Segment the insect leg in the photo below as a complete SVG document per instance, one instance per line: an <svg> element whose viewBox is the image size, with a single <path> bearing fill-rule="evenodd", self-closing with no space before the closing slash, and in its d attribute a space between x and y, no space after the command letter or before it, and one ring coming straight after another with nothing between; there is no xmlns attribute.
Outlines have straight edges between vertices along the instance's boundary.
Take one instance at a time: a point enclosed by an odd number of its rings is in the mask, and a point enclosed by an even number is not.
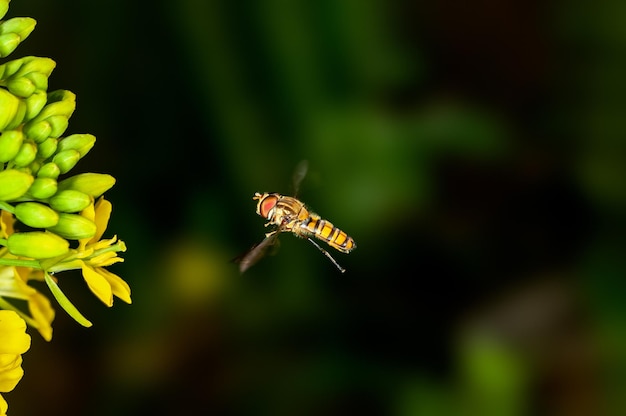
<svg viewBox="0 0 626 416"><path fill-rule="evenodd" d="M306 237L308 241L309 241L321 251L338 269L341 273L345 273L345 269L339 265L337 261L324 249L317 244L314 240L307 236Z"/></svg>

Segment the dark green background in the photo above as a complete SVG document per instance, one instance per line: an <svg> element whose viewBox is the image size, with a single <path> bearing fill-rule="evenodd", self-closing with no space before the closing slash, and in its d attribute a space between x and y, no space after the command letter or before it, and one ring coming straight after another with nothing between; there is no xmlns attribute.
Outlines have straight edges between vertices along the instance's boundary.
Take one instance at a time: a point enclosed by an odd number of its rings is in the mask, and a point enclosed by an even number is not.
<svg viewBox="0 0 626 416"><path fill-rule="evenodd" d="M34 55L52 57L57 63L49 88L75 91L78 105L67 132L96 134L97 145L74 170L112 173L119 181L107 195L115 207L107 236L116 234L128 244L125 263L111 268L132 286L133 306L117 302L110 311L89 294L79 274L61 276L60 285L95 326L84 330L59 310L50 344L33 332L33 347L24 357L25 378L7 398L11 415L170 415L193 414L258 415L501 415L624 414L626 379L625 225L626 189L626 35L624 6L618 1L581 2L478 1L462 5L452 1L212 1L94 2L13 0L8 16L32 16L39 26L11 57ZM290 195L292 169L304 158L311 167L298 196L317 212L350 234L359 246L352 254L335 256L348 271L343 276L308 242L284 235L279 252L240 276L229 260L263 238L263 220L254 214L253 192L275 191Z"/></svg>

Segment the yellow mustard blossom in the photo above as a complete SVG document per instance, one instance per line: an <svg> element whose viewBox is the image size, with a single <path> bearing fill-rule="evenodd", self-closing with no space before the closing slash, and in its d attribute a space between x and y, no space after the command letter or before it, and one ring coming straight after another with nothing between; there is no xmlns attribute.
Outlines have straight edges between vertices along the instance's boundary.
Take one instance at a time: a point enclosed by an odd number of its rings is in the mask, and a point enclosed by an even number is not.
<svg viewBox="0 0 626 416"><path fill-rule="evenodd" d="M30 347L30 336L25 333L26 324L15 311L0 310L0 394L12 391L23 376L22 361L21 355L25 353ZM1 394L0 395L0 416L6 416L8 406Z"/></svg>
<svg viewBox="0 0 626 416"><path fill-rule="evenodd" d="M41 273L41 271L35 271L29 268L21 267L0 267L0 299L3 299L0 303L0 306L11 306L3 298L9 298L23 300L28 303L28 307L30 314L30 318L13 307L9 307L19 313L30 325L38 330L41 335L46 341L50 341L52 337L52 324L55 314L49 300L35 289L27 284L27 280Z"/></svg>
<svg viewBox="0 0 626 416"><path fill-rule="evenodd" d="M29 325L37 329L45 340L48 341L52 339L52 329L51 325L55 315L54 309L52 308L49 299L27 284L30 279L43 280L43 275L42 271L27 267L0 266L0 306L4 309L12 309L21 315L21 317L27 321ZM4 238L8 237L14 233L13 225L16 219L10 214L4 210L0 212L0 236ZM31 316L29 317L10 305L4 298L9 298L23 300L27 302L29 311ZM2 256L5 259L12 259L17 260L17 257L5 251Z"/></svg>
<svg viewBox="0 0 626 416"><path fill-rule="evenodd" d="M112 209L111 203L102 197L94 204L90 204L80 215L96 223L96 233L92 238L79 239L79 248L71 251L76 251L69 259L49 268L51 272L80 268L87 284L91 291L106 305L110 307L113 303L113 295L127 303L131 304L130 289L128 284L118 276L103 268L119 262L123 262L123 258L118 256L117 252L126 250L125 244L116 237L100 240L106 229Z"/></svg>

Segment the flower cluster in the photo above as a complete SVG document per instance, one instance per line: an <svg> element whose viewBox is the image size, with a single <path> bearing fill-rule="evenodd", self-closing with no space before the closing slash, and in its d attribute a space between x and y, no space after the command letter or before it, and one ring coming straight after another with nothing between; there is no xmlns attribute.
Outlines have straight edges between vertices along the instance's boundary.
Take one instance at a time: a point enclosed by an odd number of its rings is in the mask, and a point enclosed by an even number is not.
<svg viewBox="0 0 626 416"><path fill-rule="evenodd" d="M29 348L30 338L24 332L26 324L36 329L45 340L51 340L55 311L48 297L28 283L35 281L44 281L59 305L81 325L92 325L73 305L58 286L58 278L64 270L80 270L90 290L107 306L112 306L114 296L130 304L130 287L119 277L105 268L124 259L117 255L126 250L125 244L116 238L102 239L112 210L111 203L101 196L115 184L115 178L107 174L87 173L69 176L70 171L94 146L96 138L89 134L74 134L63 137L75 107L75 95L67 90L48 91L48 79L56 63L48 58L29 56L0 64L0 310L0 359L0 392L11 391L21 377L21 355ZM0 58L6 57L32 32L36 23L32 18L14 18L0 21ZM0 0L0 19L7 13L9 0ZM0 416L6 413L6 403L0 395Z"/></svg>

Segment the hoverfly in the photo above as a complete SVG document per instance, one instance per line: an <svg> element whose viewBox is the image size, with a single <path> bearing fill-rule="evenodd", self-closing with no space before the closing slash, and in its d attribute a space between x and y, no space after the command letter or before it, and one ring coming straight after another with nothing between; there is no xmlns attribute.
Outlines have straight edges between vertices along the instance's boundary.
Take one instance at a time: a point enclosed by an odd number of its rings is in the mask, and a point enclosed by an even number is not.
<svg viewBox="0 0 626 416"><path fill-rule="evenodd" d="M290 232L298 237L305 238L321 251L337 268L342 273L346 272L331 255L310 237L315 237L325 242L330 246L344 253L348 253L357 247L354 240L344 232L308 209L305 204L294 197L285 196L277 193L256 193L252 199L257 201L256 213L269 221L264 226L275 225L275 229L265 235L265 239L235 260L239 263L240 273L244 272L264 256L269 248L276 243L280 232ZM293 177L294 189L296 195L301 181L305 177L309 164L303 160L297 167Z"/></svg>

